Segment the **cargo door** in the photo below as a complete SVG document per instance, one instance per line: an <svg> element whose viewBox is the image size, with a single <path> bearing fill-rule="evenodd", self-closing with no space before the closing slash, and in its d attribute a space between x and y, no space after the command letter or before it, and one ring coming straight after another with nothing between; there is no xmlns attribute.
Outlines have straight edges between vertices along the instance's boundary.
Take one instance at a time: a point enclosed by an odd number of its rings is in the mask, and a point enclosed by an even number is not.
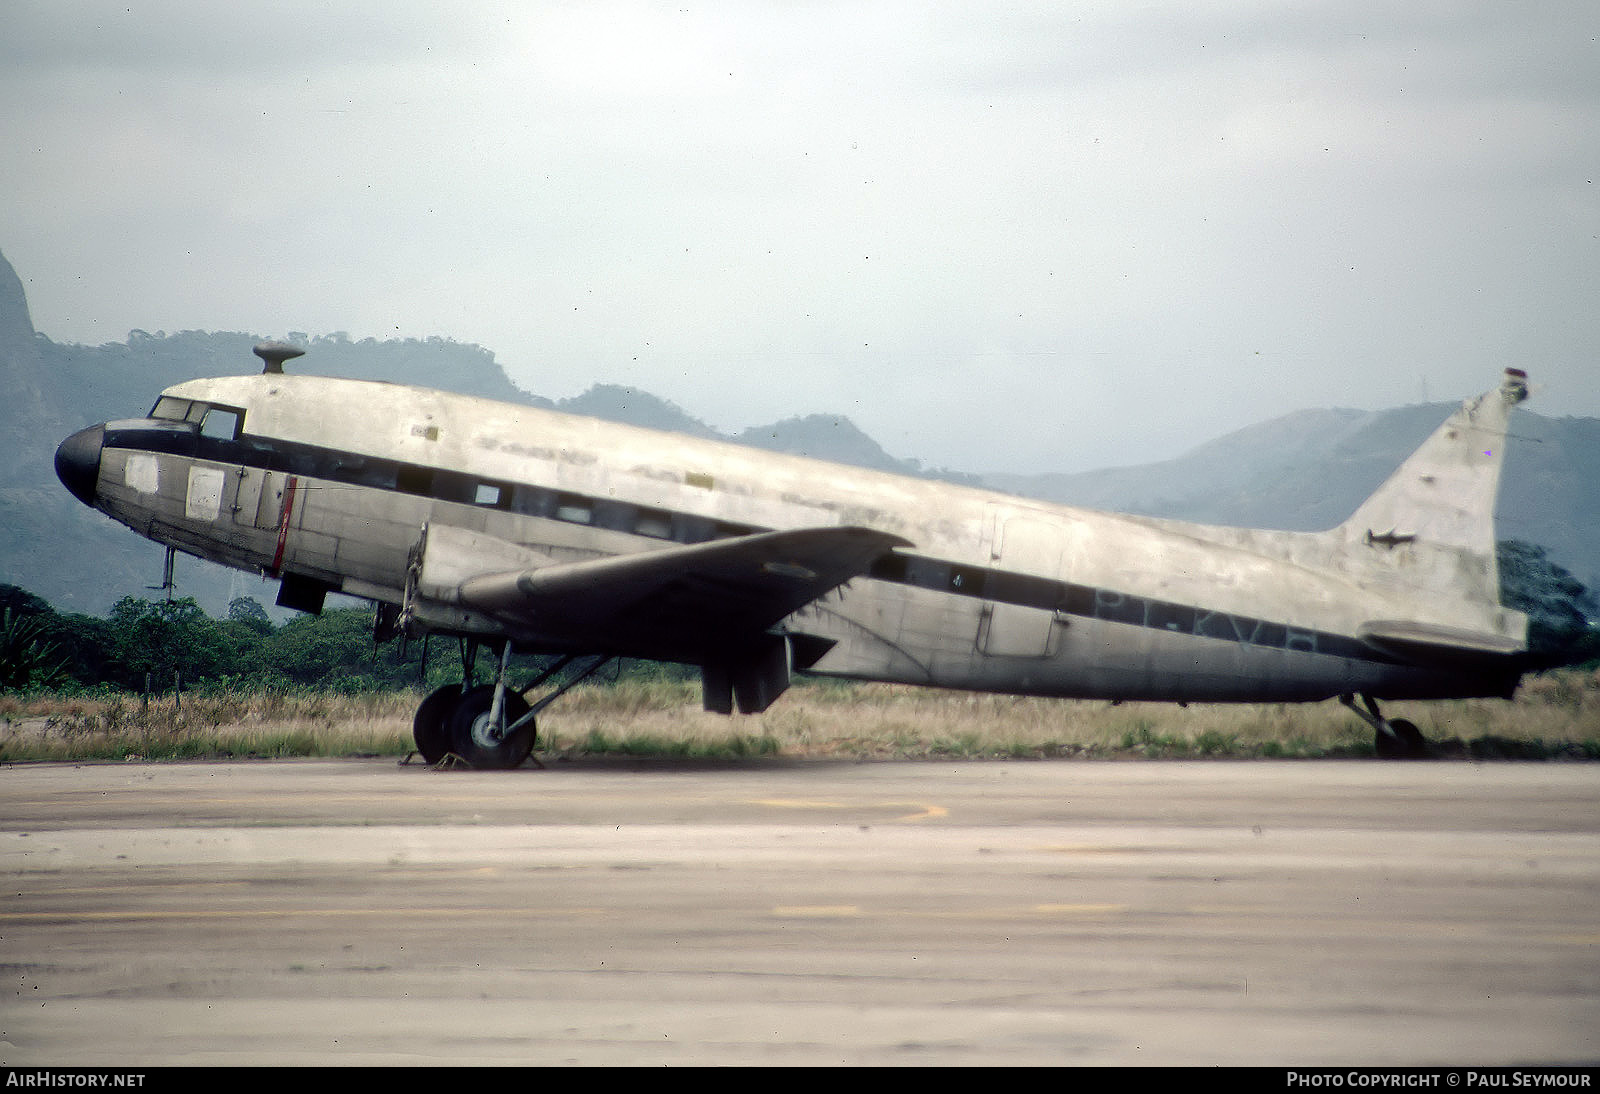
<svg viewBox="0 0 1600 1094"><path fill-rule="evenodd" d="M1041 516L995 514L991 555L993 570L1053 580L1059 577L1066 542L1060 522ZM991 599L985 606L980 623L978 649L990 656L1043 658L1051 654L1058 629L1053 605L1036 595L1029 595L1025 604ZM996 580L992 584L1002 587L1016 584Z"/></svg>
<svg viewBox="0 0 1600 1094"><path fill-rule="evenodd" d="M257 527L260 497L267 472L256 468L240 467L236 473L236 482L232 506L233 520L237 524L249 527Z"/></svg>
<svg viewBox="0 0 1600 1094"><path fill-rule="evenodd" d="M285 524L288 513L285 506L293 496L289 486L294 477L281 472L265 471L257 473L261 476L256 499L256 504L253 518L255 526L262 529L276 530ZM242 522L244 514L242 509L240 516Z"/></svg>

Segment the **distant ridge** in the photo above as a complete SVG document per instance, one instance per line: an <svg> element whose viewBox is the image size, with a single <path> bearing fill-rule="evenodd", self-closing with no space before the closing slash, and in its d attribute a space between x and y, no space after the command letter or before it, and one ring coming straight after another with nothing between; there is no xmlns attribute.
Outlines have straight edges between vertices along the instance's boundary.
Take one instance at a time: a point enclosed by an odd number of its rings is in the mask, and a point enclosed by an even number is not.
<svg viewBox="0 0 1600 1094"><path fill-rule="evenodd" d="M1423 404L1376 412L1341 409L1303 410L1205 442L1174 460L1074 474L984 475L926 469L917 460L895 458L846 417L816 413L724 435L666 400L628 386L597 384L581 395L554 402L513 385L489 349L440 338L382 341L288 331L287 339L309 349L302 366L320 373L422 385L892 472L951 480L1062 504L1213 523L1306 530L1329 527L1345 518L1451 410L1454 404ZM21 279L0 254L0 380L11 397L0 402L0 423L12 458L0 465L0 582L19 585L63 610L102 615L121 596L154 596L163 550L77 503L56 481L51 458L56 444L71 431L94 422L144 413L160 389L192 377L256 370L250 347L265 336L236 332L130 332L127 341L92 347L51 342L32 328ZM1513 420L1499 510L1501 537L1536 544L1592 590L1600 583L1600 418L1547 418L1522 410ZM185 558L179 562L179 595L193 595L210 614L222 615L235 595L271 603L276 588L258 579Z"/></svg>
<svg viewBox="0 0 1600 1094"><path fill-rule="evenodd" d="M1067 475L988 475L984 480L991 487L1022 496L1086 507L1226 525L1315 532L1342 522L1455 408L1456 403L1434 403L1371 412L1352 410L1303 410L1208 441L1176 459L1147 465ZM1600 588L1600 474L1600 418L1550 418L1522 409L1512 419L1497 511L1498 536L1537 545L1591 589Z"/></svg>

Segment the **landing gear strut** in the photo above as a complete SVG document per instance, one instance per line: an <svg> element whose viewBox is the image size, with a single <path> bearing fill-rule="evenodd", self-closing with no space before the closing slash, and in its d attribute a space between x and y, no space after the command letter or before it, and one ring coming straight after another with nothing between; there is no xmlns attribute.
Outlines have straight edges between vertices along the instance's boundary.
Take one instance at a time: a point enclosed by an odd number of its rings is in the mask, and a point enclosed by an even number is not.
<svg viewBox="0 0 1600 1094"><path fill-rule="evenodd" d="M453 760L476 769L510 769L523 764L536 742L536 714L610 660L604 656L589 657L578 673L532 706L524 696L579 659L568 655L540 674L524 688L516 689L508 685L509 642L501 644L498 670L493 684L473 685L472 670L479 644L472 639L463 644L463 683L440 686L421 702L414 717L414 739L419 753L431 767Z"/></svg>
<svg viewBox="0 0 1600 1094"><path fill-rule="evenodd" d="M1424 758L1430 754L1427 742L1416 725L1405 719L1386 719L1379 710L1377 704L1369 695L1364 694L1360 697L1366 709L1357 708L1352 694L1340 695L1340 702L1374 728L1377 755L1384 759L1409 759Z"/></svg>

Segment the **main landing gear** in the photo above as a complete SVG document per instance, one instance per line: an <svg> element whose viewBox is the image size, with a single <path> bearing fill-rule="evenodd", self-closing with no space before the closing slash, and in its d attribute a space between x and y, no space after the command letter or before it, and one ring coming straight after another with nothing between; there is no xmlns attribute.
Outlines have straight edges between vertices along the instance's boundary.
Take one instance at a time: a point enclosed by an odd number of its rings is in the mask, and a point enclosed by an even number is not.
<svg viewBox="0 0 1600 1094"><path fill-rule="evenodd" d="M1386 719L1379 710L1377 704L1369 695L1364 694L1360 697L1366 709L1357 708L1353 696L1348 693L1340 696L1340 702L1374 728L1377 756L1386 759L1417 759L1429 756L1428 744L1415 724L1405 719Z"/></svg>
<svg viewBox="0 0 1600 1094"><path fill-rule="evenodd" d="M494 683L474 685L471 670L477 654L477 642L469 640L463 645L463 683L442 686L424 698L414 717L414 739L419 753L430 766L458 763L476 769L510 769L524 763L536 741L536 715L572 687L598 670L610 657L563 657L520 690L508 685L509 641L501 644L498 669ZM578 672L548 695L531 705L525 696L575 662L581 662Z"/></svg>

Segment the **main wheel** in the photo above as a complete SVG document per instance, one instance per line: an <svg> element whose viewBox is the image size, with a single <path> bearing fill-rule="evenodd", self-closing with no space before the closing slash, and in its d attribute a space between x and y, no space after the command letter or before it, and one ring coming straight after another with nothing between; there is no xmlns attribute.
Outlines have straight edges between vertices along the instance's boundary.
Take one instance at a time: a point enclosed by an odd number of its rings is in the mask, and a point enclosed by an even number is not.
<svg viewBox="0 0 1600 1094"><path fill-rule="evenodd" d="M532 750L536 737L536 727L532 720L504 737L498 736L498 727L490 724L489 714L493 703L494 686L484 685L470 690L462 697L449 717L449 733L452 751L473 768L513 768L521 764ZM504 697L503 724L509 725L527 714L530 708L518 693L508 690Z"/></svg>
<svg viewBox="0 0 1600 1094"><path fill-rule="evenodd" d="M450 716L462 693L461 686L452 684L440 687L428 695L419 706L414 717L414 739L417 749L427 764L436 765L451 751Z"/></svg>
<svg viewBox="0 0 1600 1094"><path fill-rule="evenodd" d="M1381 731L1376 732L1376 748L1378 757L1388 759L1408 759L1423 758L1428 755L1428 747L1425 739L1416 725L1406 719L1393 719L1387 723L1394 733L1393 737Z"/></svg>

